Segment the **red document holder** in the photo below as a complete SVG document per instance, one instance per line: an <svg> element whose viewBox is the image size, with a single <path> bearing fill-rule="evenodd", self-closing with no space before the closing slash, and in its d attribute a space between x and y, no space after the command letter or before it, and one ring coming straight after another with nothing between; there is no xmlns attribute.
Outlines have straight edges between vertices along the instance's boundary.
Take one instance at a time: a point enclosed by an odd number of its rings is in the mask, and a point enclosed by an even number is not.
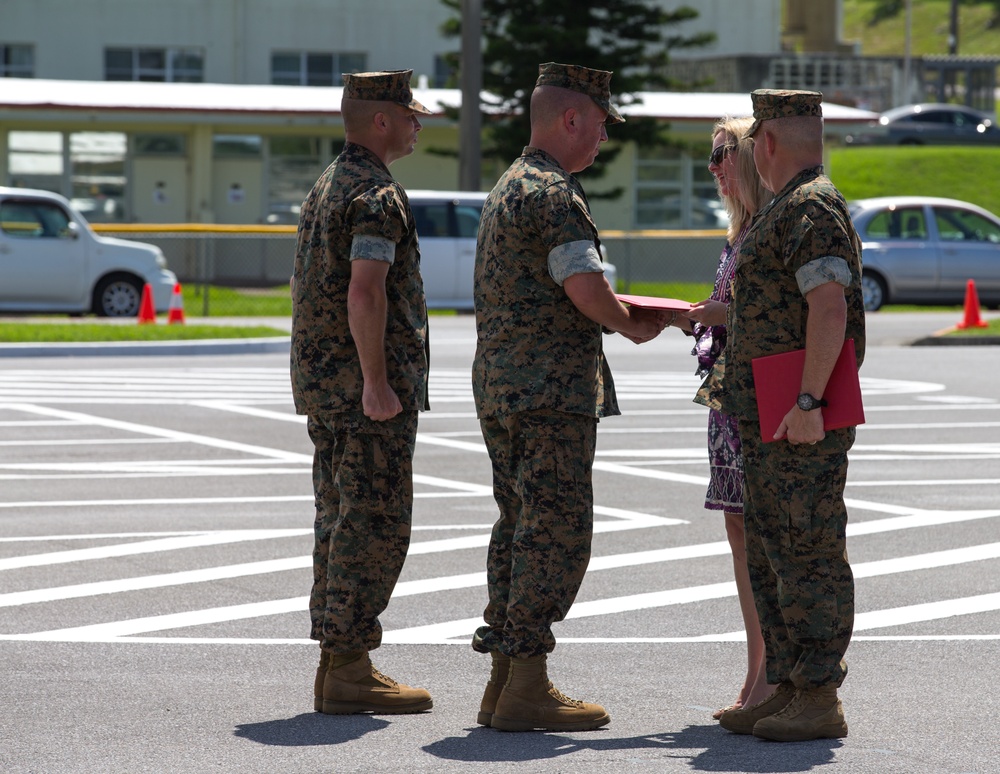
<svg viewBox="0 0 1000 774"><path fill-rule="evenodd" d="M801 387L801 381L805 360L805 349L752 359L752 365L762 443L774 442L774 435L785 416L795 404ZM822 408L825 431L862 424L865 420L853 339L847 339L836 362L823 395L829 406Z"/></svg>
<svg viewBox="0 0 1000 774"><path fill-rule="evenodd" d="M635 307L668 311L682 312L689 311L693 305L689 302L677 299L670 298L620 294L616 294L617 299L621 302Z"/></svg>

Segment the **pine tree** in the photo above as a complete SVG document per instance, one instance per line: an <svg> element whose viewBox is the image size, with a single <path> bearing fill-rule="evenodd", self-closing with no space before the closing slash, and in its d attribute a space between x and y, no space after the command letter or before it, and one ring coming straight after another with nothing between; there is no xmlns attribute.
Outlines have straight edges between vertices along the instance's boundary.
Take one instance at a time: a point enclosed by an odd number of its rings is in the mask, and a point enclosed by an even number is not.
<svg viewBox="0 0 1000 774"><path fill-rule="evenodd" d="M508 0L483 0L483 89L499 101L485 105L483 159L496 159L503 168L518 156L530 137L528 101L542 62L561 62L615 72L612 81L613 102L620 107L639 101L635 92L683 87L665 76L670 49L704 46L715 39L714 33L702 33L691 36L667 35L667 29L697 17L697 11L684 6L668 12L651 0ZM666 125L652 118L632 118L611 128L609 141L594 164L582 174L598 178L621 149L621 144L630 141L644 147L667 143ZM455 37L461 33L461 19L456 17L445 24L444 34ZM441 0L458 14L461 0ZM591 196L618 196L622 190L618 189ZM455 54L452 63L458 69L459 55Z"/></svg>

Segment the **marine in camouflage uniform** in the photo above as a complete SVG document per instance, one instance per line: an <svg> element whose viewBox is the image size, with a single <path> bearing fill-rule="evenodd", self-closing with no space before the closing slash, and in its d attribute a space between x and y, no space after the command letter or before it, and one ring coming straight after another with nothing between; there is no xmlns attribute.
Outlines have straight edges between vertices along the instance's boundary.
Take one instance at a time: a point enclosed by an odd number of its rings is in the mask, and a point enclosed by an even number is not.
<svg viewBox="0 0 1000 774"><path fill-rule="evenodd" d="M484 614L486 624L475 633L473 648L494 654L493 683L503 684L508 662L544 669L544 657L556 647L550 625L564 618L574 600L589 562L593 523L592 471L598 418L619 414L613 380L602 349L602 322L587 316L570 297L571 276L587 274L603 283L599 236L584 191L572 174L591 163L598 143L607 139L602 125L623 120L610 103L610 74L573 65L542 64L532 103L534 140L540 86L584 95L600 108L592 152L575 163L558 158L555 149L528 146L500 179L486 201L479 229L475 274L477 346L473 367L473 392L482 431L492 463L495 498L501 511L488 548L487 571L489 601ZM582 730L604 724L610 719L599 705L566 704L559 719L504 717L499 686L485 696L478 722L507 730L551 729ZM608 297L623 320L625 311L606 287ZM530 713L535 709L520 707L507 715ZM516 680L503 689L504 697L515 690ZM549 89L547 99L561 99ZM552 686L545 678L542 694Z"/></svg>
<svg viewBox="0 0 1000 774"><path fill-rule="evenodd" d="M818 165L795 173L758 214L739 251L727 324L729 335L720 387L717 373L708 380L724 412L738 417L745 469L745 523L749 572L766 646L768 683L780 685L769 706L724 712L720 722L731 730L782 740L846 735L847 729L835 692L846 676L844 656L851 637L854 617L854 582L846 551L847 513L843 496L848 466L847 453L855 440L855 427L828 431L812 442L761 441L752 366L752 359L807 347L810 307L807 296L818 288L843 288L842 310L836 341L854 338L859 368L865 352L865 322L861 285L861 246L843 198ZM767 120L819 115L821 95L815 92L754 91L755 121L749 137ZM837 710L829 716L815 710L821 699ZM767 730L769 725L787 724L794 713L793 729ZM758 146L754 155L763 178L768 182ZM758 145L766 141L760 132L755 138ZM755 716L773 715L767 722Z"/></svg>
<svg viewBox="0 0 1000 774"><path fill-rule="evenodd" d="M310 598L311 638L320 642L323 655L316 685L316 709L332 713L395 710L341 702L322 693L325 673L337 658L364 656L359 679L379 682L364 675L368 652L380 646L382 632L378 617L386 607L402 567L409 543L412 499L412 466L418 411L427 409L427 320L414 220L405 191L391 176L386 162L408 152L399 139L367 141L369 125L363 124L360 141L354 142L345 110L348 138L343 150L315 184L301 209L293 278L293 322L291 348L291 381L296 412L308 416L307 429L314 445L313 478L315 501L314 581ZM365 301L351 296L352 280L373 261L388 269L384 275L384 333L374 346L385 354L384 378L402 410L374 415L366 406L366 392L373 387L363 373L362 344L358 342L359 319L368 314L380 323L378 307L357 309ZM409 85L410 71L345 75L344 100L381 102L389 119L404 127L412 120L414 140L419 126L413 114L430 112L412 98Z"/></svg>

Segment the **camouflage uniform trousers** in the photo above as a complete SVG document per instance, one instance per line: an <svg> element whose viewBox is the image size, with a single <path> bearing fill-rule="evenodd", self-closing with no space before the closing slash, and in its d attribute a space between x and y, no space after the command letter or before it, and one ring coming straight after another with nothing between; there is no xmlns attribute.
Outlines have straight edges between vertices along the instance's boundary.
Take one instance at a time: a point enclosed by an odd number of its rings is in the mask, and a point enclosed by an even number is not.
<svg viewBox="0 0 1000 774"><path fill-rule="evenodd" d="M847 558L846 539L847 512L843 497L848 467L847 450L853 441L854 428L832 431L816 445L791 445L784 441L762 444L757 422L739 422L745 470L744 515L749 574L765 642L768 683L790 681L798 687L840 686L846 676L847 666L843 659L851 638L854 620L854 577Z"/></svg>
<svg viewBox="0 0 1000 774"><path fill-rule="evenodd" d="M556 647L550 624L564 619L577 594L589 563L593 530L592 470L596 446L596 418L556 411L527 411L504 417L481 417L480 424L493 467L494 494L501 514L492 531L487 560L488 605L483 613L486 625L477 631L472 646L480 652L498 651L513 657L530 657L551 652Z"/></svg>
<svg viewBox="0 0 1000 774"><path fill-rule="evenodd" d="M375 650L381 644L382 630L378 618L387 605L403 565L410 541L412 504L412 466L417 424L417 412L407 411L385 422L372 421L359 412L308 417L307 428L314 445L313 478L316 508L314 553L314 581L310 600L311 638L320 641L323 649L335 654Z"/></svg>

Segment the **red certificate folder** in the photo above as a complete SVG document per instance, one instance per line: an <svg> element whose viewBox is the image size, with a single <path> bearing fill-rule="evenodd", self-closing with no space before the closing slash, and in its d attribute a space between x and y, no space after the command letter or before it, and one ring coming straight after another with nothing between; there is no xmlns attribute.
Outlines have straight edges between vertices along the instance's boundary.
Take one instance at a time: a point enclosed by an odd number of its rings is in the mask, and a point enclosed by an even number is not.
<svg viewBox="0 0 1000 774"><path fill-rule="evenodd" d="M642 308L670 311L689 311L693 305L689 302L677 299L669 298L632 295L620 294L616 294L617 299L622 303Z"/></svg>
<svg viewBox="0 0 1000 774"><path fill-rule="evenodd" d="M762 442L767 443L775 440L773 436L787 413L794 406L801 387L801 381L805 360L805 349L752 359L752 366L760 424ZM825 431L862 424L865 420L853 339L846 339L822 397L829 403L822 410Z"/></svg>

